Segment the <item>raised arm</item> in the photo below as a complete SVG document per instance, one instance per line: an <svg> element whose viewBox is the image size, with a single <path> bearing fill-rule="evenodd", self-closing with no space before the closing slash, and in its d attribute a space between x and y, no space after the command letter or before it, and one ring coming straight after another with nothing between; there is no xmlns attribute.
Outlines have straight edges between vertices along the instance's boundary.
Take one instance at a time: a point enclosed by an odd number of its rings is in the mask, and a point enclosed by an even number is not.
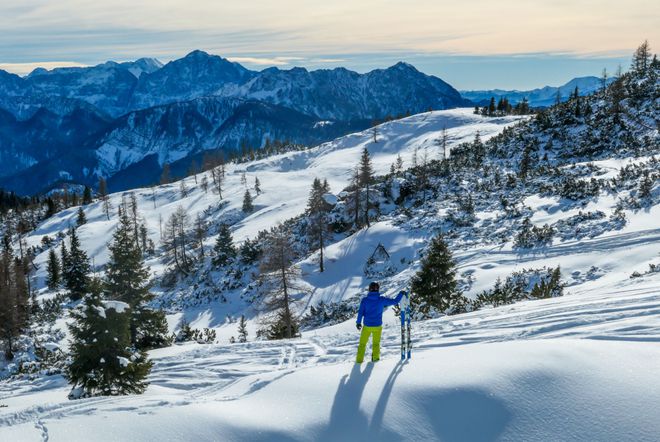
<svg viewBox="0 0 660 442"><path fill-rule="evenodd" d="M398 295L394 298L389 298L383 297L384 302L385 306L388 306L395 305L399 304L403 297L405 293L404 291L400 291Z"/></svg>

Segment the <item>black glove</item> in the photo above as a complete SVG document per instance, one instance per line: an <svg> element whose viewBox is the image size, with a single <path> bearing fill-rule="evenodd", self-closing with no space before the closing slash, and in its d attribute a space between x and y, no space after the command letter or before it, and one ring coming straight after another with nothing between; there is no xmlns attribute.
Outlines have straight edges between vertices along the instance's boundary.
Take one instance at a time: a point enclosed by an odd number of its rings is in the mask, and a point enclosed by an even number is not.
<svg viewBox="0 0 660 442"><path fill-rule="evenodd" d="M362 324L358 324L360 323L356 324L356 326L357 330L361 330L362 328Z"/></svg>

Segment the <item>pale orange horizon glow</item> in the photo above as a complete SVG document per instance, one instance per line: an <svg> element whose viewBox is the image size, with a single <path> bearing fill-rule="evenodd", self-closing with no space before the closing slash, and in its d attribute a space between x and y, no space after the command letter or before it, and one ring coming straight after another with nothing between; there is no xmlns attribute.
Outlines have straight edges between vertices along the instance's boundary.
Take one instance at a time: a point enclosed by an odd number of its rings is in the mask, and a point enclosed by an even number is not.
<svg viewBox="0 0 660 442"><path fill-rule="evenodd" d="M0 29L4 30L0 44L0 68L25 75L38 65L50 67L100 63L107 60L126 61L141 57L155 57L165 62L181 57L194 49L201 49L253 67L302 65L314 68L342 65L363 71L401 60L414 60L430 72L445 76L463 87L475 87L484 84L517 86L565 81L569 71L581 75L595 75L605 66L613 70L626 59L643 40L648 39L654 51L660 43L660 0L466 0L461 2L442 0L257 0L243 1L211 0L57 0L22 0L0 5ZM489 77L470 77L469 66L452 69L452 57L494 57L508 57L506 61L489 65ZM559 58L574 60L573 67L560 64ZM509 64L512 57L520 57L519 63ZM520 78L507 80L515 70ZM525 57L536 57L532 67ZM550 67L544 60L555 60Z"/></svg>
<svg viewBox="0 0 660 442"><path fill-rule="evenodd" d="M331 1L299 0L253 0L245 2L234 2L211 0L144 0L137 2L130 0L117 0L110 2L82 0L64 0L48 3L26 0L22 7L9 7L8 13L0 14L0 27L7 32L18 32L38 25L42 29L77 29L82 34L91 29L137 29L147 32L189 32L212 35L216 31L223 33L264 33L271 36L257 42L216 41L209 49L224 52L231 50L274 53L279 51L296 52L353 53L357 52L406 51L469 55L489 55L539 53L571 54L585 56L628 53L641 39L660 40L660 2L647 0L545 0L471 0L462 2L431 0L392 1L388 0L335 0Z"/></svg>

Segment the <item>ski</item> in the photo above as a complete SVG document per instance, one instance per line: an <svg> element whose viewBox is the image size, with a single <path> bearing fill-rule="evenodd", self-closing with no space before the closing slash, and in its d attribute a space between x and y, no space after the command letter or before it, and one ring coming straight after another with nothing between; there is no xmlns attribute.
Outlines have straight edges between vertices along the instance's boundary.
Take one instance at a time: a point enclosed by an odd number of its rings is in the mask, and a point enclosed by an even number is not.
<svg viewBox="0 0 660 442"><path fill-rule="evenodd" d="M401 333L401 360L410 359L411 358L411 329L410 306L410 292L406 291L401 302L400 307Z"/></svg>
<svg viewBox="0 0 660 442"><path fill-rule="evenodd" d="M404 360L406 356L406 350L405 327L405 321L406 310L404 305L400 305L400 309L401 331L401 360Z"/></svg>
<svg viewBox="0 0 660 442"><path fill-rule="evenodd" d="M411 338L411 325L410 302L410 292L408 291L405 296L406 300L406 310L405 317L406 315L407 335L406 345L407 349L407 359L411 359L411 349L412 345Z"/></svg>

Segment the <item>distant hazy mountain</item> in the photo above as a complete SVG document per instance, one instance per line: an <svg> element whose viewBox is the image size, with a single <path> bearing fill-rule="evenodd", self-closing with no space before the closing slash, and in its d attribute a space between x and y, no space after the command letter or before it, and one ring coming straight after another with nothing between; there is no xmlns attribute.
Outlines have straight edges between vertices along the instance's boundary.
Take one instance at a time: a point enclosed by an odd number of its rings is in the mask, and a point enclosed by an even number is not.
<svg viewBox="0 0 660 442"><path fill-rule="evenodd" d="M378 69L362 75L344 68L310 71L300 67L287 70L272 68L258 72L249 70L237 63L198 50L163 66L158 60L142 58L134 62L120 63L108 62L92 67L57 68L49 71L39 67L23 78L0 70L0 92L7 96L38 97L62 97L82 100L97 107L103 113L116 117L135 110L208 96L254 99L288 107L319 118L348 120L359 119L376 119L391 115L469 105L454 88L438 78L421 73L409 64L399 63L387 69Z"/></svg>
<svg viewBox="0 0 660 442"><path fill-rule="evenodd" d="M580 95L587 95L592 93L602 87L602 82L600 78L593 76L575 78L563 85L557 87L549 86L526 91L493 89L493 90L460 91L463 97L472 101L476 104L482 105L487 104L492 96L497 100L502 97L506 97L510 103L515 104L526 98L532 107L546 107L555 103L558 90L561 96L563 102L574 92L576 85ZM611 78L608 83L612 81Z"/></svg>
<svg viewBox="0 0 660 442"><path fill-rule="evenodd" d="M154 71L141 76L127 105L127 109L136 110L152 106L187 100L210 95L218 95L218 91L227 84L242 84L257 74L236 63L233 63L221 57L208 54L202 51L197 50L180 59L168 63L160 69Z"/></svg>
<svg viewBox="0 0 660 442"><path fill-rule="evenodd" d="M301 68L286 70L271 68L258 72L202 51L194 51L186 56L163 65L158 60L145 58L130 62L118 63L110 61L93 67L57 68L49 71L39 67L24 78L0 70L0 186L24 194L43 191L64 180L94 185L102 175L117 189L150 182L164 163L185 161L205 150L234 150L244 143L259 148L269 138L304 143L318 143L368 126L371 121L389 116L470 105L453 87L436 77L427 75L405 63L361 74L342 68L312 71ZM121 172L131 168L130 180ZM123 185L114 175L126 178Z"/></svg>
<svg viewBox="0 0 660 442"><path fill-rule="evenodd" d="M389 115L403 114L407 112L416 113L432 109L443 109L472 104L462 98L459 92L439 78L421 73L411 65L401 62L389 68L375 70L362 75L343 68L327 70L308 71L302 68L283 70L275 68L266 69L237 89L225 88L221 93L225 95L241 96L286 106L304 113L322 118L341 120L382 118Z"/></svg>

